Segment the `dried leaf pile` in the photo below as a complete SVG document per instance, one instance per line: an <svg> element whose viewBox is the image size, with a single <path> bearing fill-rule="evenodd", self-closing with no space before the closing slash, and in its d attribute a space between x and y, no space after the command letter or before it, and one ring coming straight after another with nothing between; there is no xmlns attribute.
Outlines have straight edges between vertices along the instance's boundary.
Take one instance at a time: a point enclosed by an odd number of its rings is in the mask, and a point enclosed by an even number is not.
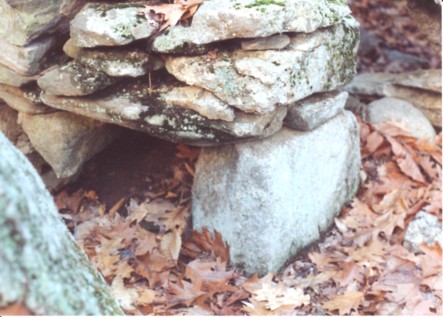
<svg viewBox="0 0 443 317"><path fill-rule="evenodd" d="M62 215L80 245L108 283L113 294L127 314L219 315L334 314L346 315L351 314L442 314L442 251L438 243L432 246L420 245L420 252L412 253L402 246L406 227L420 209L441 219L441 159L442 137L440 133L433 144L414 139L396 126L386 125L377 128L360 120L362 155L361 185L357 195L335 220L335 226L323 241L295 259L278 274L270 273L261 278L255 275L248 278L240 270L229 267L229 248L217 232L213 236L208 232L186 232L194 165L199 153L197 149L179 145L176 150L180 161L175 168L173 177L159 181L157 185L146 189L143 197L124 197L108 211L93 191L61 192L55 199Z"/></svg>
<svg viewBox="0 0 443 317"><path fill-rule="evenodd" d="M358 67L361 72L401 72L424 68L433 68L437 69L441 68L441 52L434 48L426 37L417 27L416 22L412 19L408 10L406 0L350 0L349 3L353 14L360 23L363 28L376 36L382 42L369 54L359 54L359 62ZM415 56L421 60L421 62L414 61L407 57L403 57L404 61L402 62L398 52L409 54ZM395 50L392 54L397 56L398 60L391 60L385 52Z"/></svg>

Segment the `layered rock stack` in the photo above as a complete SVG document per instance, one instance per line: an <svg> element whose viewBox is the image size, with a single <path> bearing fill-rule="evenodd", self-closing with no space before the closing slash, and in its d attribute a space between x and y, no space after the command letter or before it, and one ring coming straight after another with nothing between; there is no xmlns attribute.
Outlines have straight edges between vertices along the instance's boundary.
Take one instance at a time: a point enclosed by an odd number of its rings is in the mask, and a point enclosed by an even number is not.
<svg viewBox="0 0 443 317"><path fill-rule="evenodd" d="M344 0L320 0L312 1L210 0L202 3L188 26L178 25L160 35L157 18L140 3L87 3L70 22L70 36L63 49L70 60L48 70L37 79L43 109L57 109L102 122L138 130L166 140L205 147L198 162L193 193L193 219L196 230L206 227L218 230L231 246L231 260L251 272L276 270L300 249L319 238L320 232L328 227L345 202L354 194L358 183L359 159L358 127L354 117L344 109L348 93L339 91L355 74L358 26ZM83 146L96 149L105 144L104 139L94 145L83 142ZM85 128L86 134L99 133Z"/></svg>
<svg viewBox="0 0 443 317"><path fill-rule="evenodd" d="M3 115L0 119L0 126L4 132L15 130L17 135L15 144L26 154L31 158L34 164L40 166L41 156L51 165L57 177L62 178L74 175L85 161L109 144L114 134L113 129L102 123L49 107L43 103L40 98L41 89L37 86L37 81L45 70L56 67L58 63L65 63L68 59L61 49L69 34L69 25L70 21L86 2L85 0L71 1L60 0L46 1L35 0L25 2L19 1L1 0L0 5L0 81L0 97L12 110L0 103L0 111ZM17 125L13 120L21 122L21 126ZM6 123L8 117L10 123Z"/></svg>

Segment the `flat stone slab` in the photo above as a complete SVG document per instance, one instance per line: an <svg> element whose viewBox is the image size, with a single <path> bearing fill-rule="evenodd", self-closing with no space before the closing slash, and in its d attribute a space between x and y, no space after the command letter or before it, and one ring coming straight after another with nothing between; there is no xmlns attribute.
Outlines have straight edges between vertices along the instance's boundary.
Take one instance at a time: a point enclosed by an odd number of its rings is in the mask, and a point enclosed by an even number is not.
<svg viewBox="0 0 443 317"><path fill-rule="evenodd" d="M310 33L320 28L331 26L351 14L350 10L345 1L333 1L323 0L301 1L297 0L275 1L240 0L235 1L219 0L204 1L193 17L192 24L188 27L176 26L166 33L156 38L152 46L156 52L169 53L188 45L201 45L234 38L258 38L286 32L299 32Z"/></svg>
<svg viewBox="0 0 443 317"><path fill-rule="evenodd" d="M43 69L42 60L51 48L56 44L56 37L47 36L34 41L25 46L18 46L10 44L4 39L0 38L0 63L8 67L14 71L22 75L29 76L35 75L35 74Z"/></svg>
<svg viewBox="0 0 443 317"><path fill-rule="evenodd" d="M358 42L358 29L355 20L351 18L340 24L308 34L297 34L291 36L291 44L282 50L250 51L239 50L219 52L216 56L200 56L168 57L166 64L167 70L179 80L193 86L199 87L209 91L224 102L245 112L262 114L274 110L277 105L288 105L317 92L329 91L347 83L352 79L355 73L356 59L356 53Z"/></svg>
<svg viewBox="0 0 443 317"><path fill-rule="evenodd" d="M316 128L336 115L344 109L348 97L348 93L335 91L335 92L322 93L313 95L297 102L288 107L288 113L283 124L287 127L303 131L309 131Z"/></svg>
<svg viewBox="0 0 443 317"><path fill-rule="evenodd" d="M433 125L441 128L442 124L442 70L421 70L399 74L383 73L369 73L357 75L345 88L349 93L360 95L372 95L402 99L412 104L423 112Z"/></svg>
<svg viewBox="0 0 443 317"><path fill-rule="evenodd" d="M12 108L20 112L32 114L47 113L56 111L56 110L43 104L40 99L40 93L41 91L35 84L31 86L25 88L21 88L0 84L0 99L1 99Z"/></svg>
<svg viewBox="0 0 443 317"><path fill-rule="evenodd" d="M42 93L41 98L44 103L52 107L76 113L102 121L141 131L166 140L200 146L211 146L266 137L275 133L281 129L287 111L286 107L279 107L274 110L263 115L247 114L236 110L225 104L211 93L200 88L183 86L176 81L169 84L154 84L150 88L147 84L147 78L139 80L134 80L119 84L87 97L65 97Z"/></svg>
<svg viewBox="0 0 443 317"><path fill-rule="evenodd" d="M32 82L38 79L40 77L37 75L30 76L28 75L22 75L16 72L10 68L0 63L0 84L5 84L10 86L19 87L20 87L27 84Z"/></svg>
<svg viewBox="0 0 443 317"><path fill-rule="evenodd" d="M319 239L321 233L331 225L334 217L340 212L342 205L350 199L358 188L360 160L359 137L359 127L352 113L345 111L309 133L286 129L266 139L221 147L203 149L197 162L192 196L193 229L200 230L205 227L219 231L230 246L231 260L234 265L243 266L248 273L259 273L276 272L286 261L304 247Z"/></svg>
<svg viewBox="0 0 443 317"><path fill-rule="evenodd" d="M139 14L144 7L142 4L119 3L106 4L102 3L87 3L71 22L71 38L77 46L84 47L109 46L119 46L128 44L134 41L147 38L154 34L159 28L159 23L155 20L153 15L147 14Z"/></svg>
<svg viewBox="0 0 443 317"><path fill-rule="evenodd" d="M81 96L88 95L94 92L109 86L117 81L117 79L111 77L102 72L79 63L75 61L73 61L66 64L50 70L46 71L37 81L40 88L49 94L68 96Z"/></svg>

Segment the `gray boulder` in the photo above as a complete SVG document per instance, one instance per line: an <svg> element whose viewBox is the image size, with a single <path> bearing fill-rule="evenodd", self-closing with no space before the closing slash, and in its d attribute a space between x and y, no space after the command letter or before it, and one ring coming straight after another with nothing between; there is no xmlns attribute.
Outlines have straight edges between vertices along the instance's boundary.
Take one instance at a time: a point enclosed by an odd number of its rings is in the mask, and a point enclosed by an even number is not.
<svg viewBox="0 0 443 317"><path fill-rule="evenodd" d="M406 248L412 252L420 252L420 244L424 243L429 246L433 246L437 241L443 248L443 239L442 224L436 216L430 214L420 210L417 214L414 220L410 222L406 231L403 244Z"/></svg>
<svg viewBox="0 0 443 317"><path fill-rule="evenodd" d="M62 178L74 175L78 172L84 163L110 143L117 134L115 128L94 120L66 112L55 112L55 113L35 115L22 114L22 125L25 132L28 136L33 146L51 166L58 177Z"/></svg>
<svg viewBox="0 0 443 317"><path fill-rule="evenodd" d="M336 91L327 93L315 94L309 97L299 101L293 104L288 107L288 113L283 124L287 127L298 130L307 131L313 130L336 115L344 109L348 94L347 92L338 92Z"/></svg>
<svg viewBox="0 0 443 317"><path fill-rule="evenodd" d="M194 228L200 230L206 226L210 231L217 229L230 246L232 264L243 266L250 273L258 272L262 274L279 269L285 262L302 248L319 239L320 233L328 228L344 203L352 197L358 186L360 161L359 138L359 128L354 116L346 110L313 131L303 132L285 129L267 139L221 147L203 149L197 163L193 191L192 211Z"/></svg>
<svg viewBox="0 0 443 317"><path fill-rule="evenodd" d="M204 1L193 17L192 24L188 27L176 26L167 33L157 37L152 46L157 52L168 53L187 45L200 45L235 38L252 38L265 37L275 34L287 32L299 32L310 33L320 28L330 26L345 18L350 16L350 10L345 1L329 1L325 0L305 1L290 0L286 1L267 1L245 0L232 1L220 0Z"/></svg>
<svg viewBox="0 0 443 317"><path fill-rule="evenodd" d="M409 132L413 136L419 139L426 139L430 142L432 142L436 135L435 131L429 121L424 115L423 113L408 102L401 99L387 97L371 102L368 106L368 122L377 125L385 123L392 123Z"/></svg>
<svg viewBox="0 0 443 317"><path fill-rule="evenodd" d="M166 61L166 69L179 80L190 85L206 89L226 103L245 112L262 114L274 110L277 105L287 105L304 98L314 93L332 90L350 81L355 74L356 56L356 51L358 43L358 30L356 22L352 18L341 24L308 34L297 34L291 36L291 44L283 50L251 51L239 50L220 52L214 57L204 56L186 57L169 57Z"/></svg>
<svg viewBox="0 0 443 317"><path fill-rule="evenodd" d="M87 3L71 22L70 33L72 39L77 46L84 47L109 46L118 46L128 44L136 40L145 39L151 36L158 30L159 26L153 15L148 14L144 15L140 13L144 6L140 4L122 3L114 3L110 4L98 3Z"/></svg>

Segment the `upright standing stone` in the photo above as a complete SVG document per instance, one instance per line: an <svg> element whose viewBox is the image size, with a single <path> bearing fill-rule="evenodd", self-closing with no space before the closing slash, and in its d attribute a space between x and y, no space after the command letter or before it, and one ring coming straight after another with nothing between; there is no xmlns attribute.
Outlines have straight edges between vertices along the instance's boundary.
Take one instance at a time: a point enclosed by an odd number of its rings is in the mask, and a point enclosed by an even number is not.
<svg viewBox="0 0 443 317"><path fill-rule="evenodd" d="M195 229L200 230L205 227L211 230L216 229L229 244L231 252L231 261L236 265L241 265L250 273L258 272L262 274L277 270L300 249L317 240L321 232L329 227L344 203L352 197L358 187L360 156L358 126L354 117L350 112L344 111L314 130L307 132L284 129L267 139L221 147L203 149L197 163L193 191L193 223Z"/></svg>

